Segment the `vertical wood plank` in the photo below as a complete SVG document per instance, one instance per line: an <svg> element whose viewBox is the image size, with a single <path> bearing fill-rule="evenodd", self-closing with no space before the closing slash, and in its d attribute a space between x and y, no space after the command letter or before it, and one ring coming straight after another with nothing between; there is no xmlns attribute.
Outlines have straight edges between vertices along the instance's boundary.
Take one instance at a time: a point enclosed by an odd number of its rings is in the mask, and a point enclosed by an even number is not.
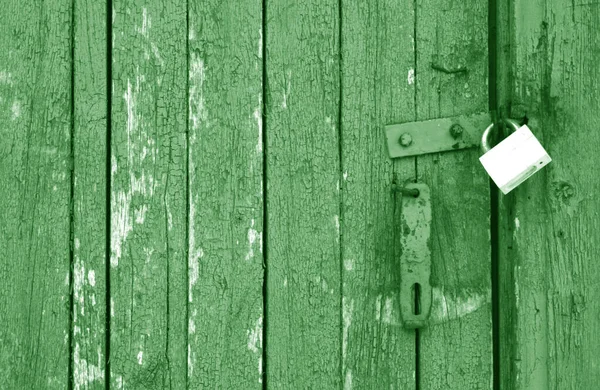
<svg viewBox="0 0 600 390"><path fill-rule="evenodd" d="M183 388L186 382L186 299L187 295L186 246L186 36L186 1L138 0L139 1L113 1L112 119L111 134L111 250L110 267L111 319L110 352L111 386L118 388L136 387L145 388Z"/></svg>
<svg viewBox="0 0 600 390"><path fill-rule="evenodd" d="M598 330L598 314L600 310L599 269L597 263L599 255L599 201L600 181L597 174L597 153L600 143L598 108L600 104L599 55L598 51L600 10L597 3L577 0L569 3L554 0L516 1L511 2L513 83L511 100L512 116L519 119L527 118L528 124L553 159L552 163L502 200L501 261L504 265L501 280L511 284L504 287L503 307L507 307L512 327L504 330L502 387L518 389L544 388L577 389L596 388L600 379Z"/></svg>
<svg viewBox="0 0 600 390"><path fill-rule="evenodd" d="M262 71L262 5L260 0L211 0L189 3L189 269L188 301L189 323L188 365L189 388L224 388L255 389L262 388L263 266L262 247L263 218Z"/></svg>
<svg viewBox="0 0 600 390"><path fill-rule="evenodd" d="M266 170L267 186L268 235L266 239L268 276L267 281L266 373L269 388L336 388L340 386L341 324L340 258L339 254L340 224L338 116L339 112L339 82L338 1L308 0L292 3L274 0L266 2L267 86L266 145L267 166Z"/></svg>
<svg viewBox="0 0 600 390"><path fill-rule="evenodd" d="M74 56L73 60L74 86L73 172L74 176L73 245L73 266L72 359L73 385L75 389L105 389L106 313L106 202L107 116L107 60L106 1L78 0L74 3Z"/></svg>
<svg viewBox="0 0 600 390"><path fill-rule="evenodd" d="M430 185L432 194L432 273L433 301L429 326L419 331L420 388L425 389L443 389L492 388L491 262L489 179L478 160L479 150L471 149L417 157L417 167L419 178ZM428 1L418 2L416 29L417 33L416 52L417 120L477 113L488 111L488 2L474 1ZM465 68L465 72L445 73L438 68L444 68L450 71Z"/></svg>
<svg viewBox="0 0 600 390"><path fill-rule="evenodd" d="M400 287L399 261L396 238L400 225L394 211L401 203L391 189L392 183L414 178L414 158L403 159L395 163L388 157L384 128L386 124L409 122L415 118L414 15L413 3L380 0L364 2L342 2L342 130L341 134L342 156L342 215L343 303L342 378L345 389L355 388L406 389L415 387L415 331L404 329L400 317L398 292Z"/></svg>
<svg viewBox="0 0 600 390"><path fill-rule="evenodd" d="M3 1L0 19L0 217L2 223L0 230L0 274L2 278L0 297L0 343L3 347L0 356L0 375L2 387L14 389L28 388L65 389L69 381L70 241L71 156L71 1L55 0L44 2L43 6L35 1Z"/></svg>

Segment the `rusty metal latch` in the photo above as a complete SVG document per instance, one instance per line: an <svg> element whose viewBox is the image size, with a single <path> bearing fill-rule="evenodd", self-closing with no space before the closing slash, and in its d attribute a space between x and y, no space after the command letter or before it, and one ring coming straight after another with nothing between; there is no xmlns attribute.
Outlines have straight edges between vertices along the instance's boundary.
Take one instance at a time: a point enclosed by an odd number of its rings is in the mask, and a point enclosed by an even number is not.
<svg viewBox="0 0 600 390"><path fill-rule="evenodd" d="M414 329L426 326L431 309L432 295L432 289L430 284L431 264L431 256L430 239L432 215L430 188L424 183L407 183L401 190L402 207L400 224L401 228L401 249L400 306L403 323L406 328Z"/></svg>
<svg viewBox="0 0 600 390"><path fill-rule="evenodd" d="M463 149L479 147L483 129L492 121L489 112L475 115L467 115L416 122L389 125L385 127L387 139L388 151L391 158L396 158Z"/></svg>

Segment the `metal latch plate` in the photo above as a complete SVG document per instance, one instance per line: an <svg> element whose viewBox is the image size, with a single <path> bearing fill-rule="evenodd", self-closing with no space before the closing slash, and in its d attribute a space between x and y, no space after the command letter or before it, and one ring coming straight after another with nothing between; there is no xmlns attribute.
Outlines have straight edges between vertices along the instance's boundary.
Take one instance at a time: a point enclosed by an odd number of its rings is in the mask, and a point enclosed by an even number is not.
<svg viewBox="0 0 600 390"><path fill-rule="evenodd" d="M432 217L430 188L424 183L407 183L405 187L405 193L402 198L401 222L400 220L401 232L400 281L400 306L403 323L406 328L414 329L426 326L431 309L432 295L432 289L430 284L431 264L431 250L430 245L431 225ZM406 195L411 191L418 190L418 195Z"/></svg>
<svg viewBox="0 0 600 390"><path fill-rule="evenodd" d="M482 132L491 122L490 113L481 113L481 114L450 117L410 123L387 125L386 130L388 149L391 158L396 158L448 151L470 148L480 146Z"/></svg>

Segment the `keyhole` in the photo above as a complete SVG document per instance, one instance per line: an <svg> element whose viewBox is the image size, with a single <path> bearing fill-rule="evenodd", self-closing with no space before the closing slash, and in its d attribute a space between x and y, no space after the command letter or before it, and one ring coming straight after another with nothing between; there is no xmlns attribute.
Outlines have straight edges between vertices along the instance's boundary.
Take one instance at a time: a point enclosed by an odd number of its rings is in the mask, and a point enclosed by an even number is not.
<svg viewBox="0 0 600 390"><path fill-rule="evenodd" d="M421 291L421 287L419 283L414 283L411 289L412 290L413 302L414 302L413 309L413 313L414 315L418 315L421 313L420 296Z"/></svg>

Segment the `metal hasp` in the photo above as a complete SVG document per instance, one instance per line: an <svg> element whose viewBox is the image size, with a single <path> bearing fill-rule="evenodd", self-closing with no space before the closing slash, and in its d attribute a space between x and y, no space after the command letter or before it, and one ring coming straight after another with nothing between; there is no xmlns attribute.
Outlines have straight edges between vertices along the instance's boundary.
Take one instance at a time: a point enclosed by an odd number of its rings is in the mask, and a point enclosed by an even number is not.
<svg viewBox="0 0 600 390"><path fill-rule="evenodd" d="M401 235L400 242L401 246L400 307L404 327L412 329L424 327L430 314L432 298L432 289L430 284L431 262L430 236L432 217L430 188L424 183L407 183L401 192L402 204L400 225L401 229Z"/></svg>
<svg viewBox="0 0 600 390"><path fill-rule="evenodd" d="M389 154L391 158L405 157L440 152L471 148L480 146L482 132L492 120L489 113L459 116L424 121L390 125L386 126L387 141Z"/></svg>

